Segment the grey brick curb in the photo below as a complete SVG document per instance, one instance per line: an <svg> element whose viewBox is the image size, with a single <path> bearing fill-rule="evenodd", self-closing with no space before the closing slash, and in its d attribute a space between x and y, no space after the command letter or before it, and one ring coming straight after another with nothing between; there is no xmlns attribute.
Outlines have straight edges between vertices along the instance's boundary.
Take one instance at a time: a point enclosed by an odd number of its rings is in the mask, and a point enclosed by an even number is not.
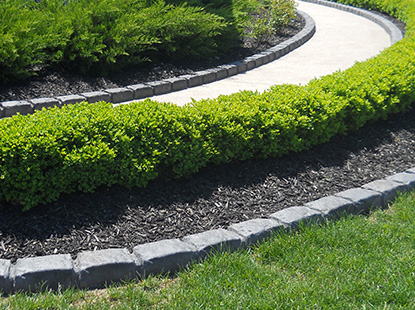
<svg viewBox="0 0 415 310"><path fill-rule="evenodd" d="M294 230L298 228L300 221L308 225L322 222L328 219L335 219L350 214L366 214L370 211L381 208L385 208L399 193L415 189L415 167L405 171L366 184L360 187L346 190L308 203L303 206L296 206L284 209L272 214L267 218L258 218L230 225L227 229L217 229L186 236L180 239L168 239L150 243L137 245L131 254L126 248L81 252L74 261L69 254L61 254L19 259L13 265L10 260L0 259L0 290L5 294L21 291L36 291L46 288L55 289L70 287L74 287L94 289L103 287L107 284L123 281L137 277L143 278L151 274L172 274L185 267L191 262L203 259L210 253L224 250L231 251L254 244L276 232Z"/></svg>
<svg viewBox="0 0 415 310"><path fill-rule="evenodd" d="M172 92L209 83L235 75L256 68L279 58L287 54L307 42L314 34L316 29L314 20L307 14L303 12L297 11L305 20L305 27L298 34L271 48L261 53L256 54L239 61L200 71L190 74L168 79L127 86L119 88L114 88L74 95L59 96L54 98L41 98L26 100L20 100L0 102L0 118L13 116L18 113L23 114L30 114L40 109L55 106L61 107L62 105L71 104L84 101L91 103L102 101L110 102L115 104Z"/></svg>
<svg viewBox="0 0 415 310"><path fill-rule="evenodd" d="M379 15L367 10L347 5L329 1L323 0L301 0L303 1L323 5L345 11L361 16L370 20L374 22L380 26L388 33L391 38L391 43L392 45L399 41L403 38L403 35L399 28L393 23L385 18Z"/></svg>

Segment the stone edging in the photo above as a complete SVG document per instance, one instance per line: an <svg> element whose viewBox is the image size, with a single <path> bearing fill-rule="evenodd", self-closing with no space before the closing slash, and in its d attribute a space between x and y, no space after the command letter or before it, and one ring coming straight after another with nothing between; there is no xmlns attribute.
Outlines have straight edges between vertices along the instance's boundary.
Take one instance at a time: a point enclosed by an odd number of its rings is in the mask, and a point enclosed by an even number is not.
<svg viewBox="0 0 415 310"><path fill-rule="evenodd" d="M352 13L363 17L368 19L382 27L389 35L391 39L391 43L392 45L399 41L403 38L403 35L399 28L393 23L387 19L379 15L367 10L335 2L323 0L301 0L301 1L313 3L322 5L334 8Z"/></svg>
<svg viewBox="0 0 415 310"><path fill-rule="evenodd" d="M94 288L103 287L106 283L117 282L138 276L144 277L150 274L173 273L184 267L192 261L203 259L209 253L223 249L232 250L251 245L258 241L270 236L275 231L296 229L301 221L308 223L316 223L329 219L335 219L346 214L357 214L366 213L373 209L384 207L394 199L399 192L415 189L415 167L402 172L370 183L310 202L304 205L287 208L272 214L267 218L258 218L231 225L226 229L217 229L186 236L180 239L168 239L136 246L131 254L126 248L109 249L94 251L85 251L78 254L74 261L69 254L51 255L18 259L14 265L10 260L0 259L0 290L6 294L18 291L35 291L43 287L55 289L73 286L83 288ZM258 58L246 59L238 63L245 69L269 58L275 51L260 53ZM353 12L363 10L319 0L309 0L317 3L331 6ZM288 51L294 48L293 41L287 40L284 47L279 47L278 51ZM400 38L391 27L390 33L392 41ZM358 13L363 16L373 13ZM261 56L265 59L258 60Z"/></svg>
<svg viewBox="0 0 415 310"><path fill-rule="evenodd" d="M307 42L315 34L315 22L309 15L300 11L296 12L305 19L305 26L299 33L279 44L263 52L248 57L242 60L223 65L213 68L196 72L195 73L167 79L122 87L103 90L72 95L59 96L52 98L39 98L27 100L19 100L0 102L0 118L9 117L18 113L23 114L30 114L37 110L55 106L61 107L63 105L86 101L90 103L101 101L116 103L142 99L156 95L164 94L184 89L209 83L232 76L237 74L242 73L270 62L283 56Z"/></svg>
<svg viewBox="0 0 415 310"><path fill-rule="evenodd" d="M136 277L145 277L151 274L173 273L185 267L191 262L201 260L211 253L223 249L233 251L239 248L249 246L279 231L296 229L301 221L307 224L320 223L328 219L335 219L348 214L365 214L372 210L385 207L401 192L415 189L415 167L403 172L350 189L308 203L303 206L295 206L284 209L272 214L267 218L258 218L230 225L227 229L217 229L186 236L180 239L168 239L136 246L131 254L126 248L117 248L93 251L85 251L78 254L74 261L69 254L60 254L18 259L15 265L10 260L0 259L0 289L4 294L20 291L35 291L45 287L54 289L70 287L89 288L99 288L113 282L118 282Z"/></svg>

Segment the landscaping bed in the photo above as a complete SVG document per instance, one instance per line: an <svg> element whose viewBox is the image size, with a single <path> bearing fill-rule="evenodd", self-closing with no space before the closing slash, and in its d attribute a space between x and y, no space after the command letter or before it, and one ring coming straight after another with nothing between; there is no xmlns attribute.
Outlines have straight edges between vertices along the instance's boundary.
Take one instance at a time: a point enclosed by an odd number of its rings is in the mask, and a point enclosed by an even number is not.
<svg viewBox="0 0 415 310"><path fill-rule="evenodd" d="M37 75L23 81L16 83L10 83L6 85L0 85L0 101L23 100L34 98L56 97L56 96L72 94L79 94L83 92L97 91L112 88L123 87L140 83L161 80L187 74L192 74L197 71L207 69L232 62L240 60L248 56L261 52L286 40L301 31L305 25L305 21L301 16L297 15L295 19L290 22L288 26L282 29L276 34L271 36L264 42L260 42L251 37L243 36L243 44L226 55L217 56L196 61L186 61L182 60L174 63L165 63L141 65L123 69L121 72L115 72L107 76L86 76L62 70L55 70L49 69L38 72Z"/></svg>
<svg viewBox="0 0 415 310"><path fill-rule="evenodd" d="M77 193L62 196L56 203L34 208L24 214L14 206L5 204L1 205L0 234L0 257L14 261L18 258L59 253L70 253L74 258L79 251L119 247L132 248L139 244L169 238L178 238L186 235L220 227L254 218L263 217L286 207L298 205L350 188L357 187L366 183L415 166L415 109L406 113L394 115L386 121L378 121L346 136L337 136L327 143L303 152L279 158L246 161L207 167L189 177L169 182L153 181L145 188L128 190L122 187L100 188L93 194Z"/></svg>

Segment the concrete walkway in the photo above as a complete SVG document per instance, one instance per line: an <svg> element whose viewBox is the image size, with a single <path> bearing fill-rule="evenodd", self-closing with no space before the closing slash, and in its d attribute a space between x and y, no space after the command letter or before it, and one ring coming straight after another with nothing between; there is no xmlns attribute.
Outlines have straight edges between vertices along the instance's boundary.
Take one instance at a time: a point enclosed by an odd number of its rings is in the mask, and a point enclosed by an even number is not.
<svg viewBox="0 0 415 310"><path fill-rule="evenodd" d="M149 98L162 102L170 102L181 105L191 102L192 98L196 100L207 98L214 98L220 95L232 94L241 90L254 90L263 91L276 84L306 84L313 78L323 76L350 67L357 61L363 61L376 55L391 44L391 38L382 27L367 19L348 12L316 4L300 1L298 5L298 9L308 14L314 19L316 26L316 33L310 40L300 47L287 55L266 65L226 79L172 93L155 96Z"/></svg>

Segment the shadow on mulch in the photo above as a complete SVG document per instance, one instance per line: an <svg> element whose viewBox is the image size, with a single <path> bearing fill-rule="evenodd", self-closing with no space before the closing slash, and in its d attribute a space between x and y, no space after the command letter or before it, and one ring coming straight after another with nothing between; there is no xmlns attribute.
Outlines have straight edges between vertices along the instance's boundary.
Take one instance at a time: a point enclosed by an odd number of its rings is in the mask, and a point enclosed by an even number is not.
<svg viewBox="0 0 415 310"><path fill-rule="evenodd" d="M70 253L74 258L79 251L118 247L125 247L131 250L137 244L169 238L177 238L190 234L227 226L232 223L268 215L286 207L298 205L350 188L357 187L374 180L415 166L415 108L406 113L394 115L385 121L378 121L346 136L336 136L329 142L306 151L277 158L245 161L207 167L189 177L169 182L155 181L145 188L124 189L120 187L100 188L94 193L77 193L61 197L58 202L33 209L23 214L11 206L2 205L1 209L0 232L0 257L14 261L18 258L59 253Z"/></svg>

